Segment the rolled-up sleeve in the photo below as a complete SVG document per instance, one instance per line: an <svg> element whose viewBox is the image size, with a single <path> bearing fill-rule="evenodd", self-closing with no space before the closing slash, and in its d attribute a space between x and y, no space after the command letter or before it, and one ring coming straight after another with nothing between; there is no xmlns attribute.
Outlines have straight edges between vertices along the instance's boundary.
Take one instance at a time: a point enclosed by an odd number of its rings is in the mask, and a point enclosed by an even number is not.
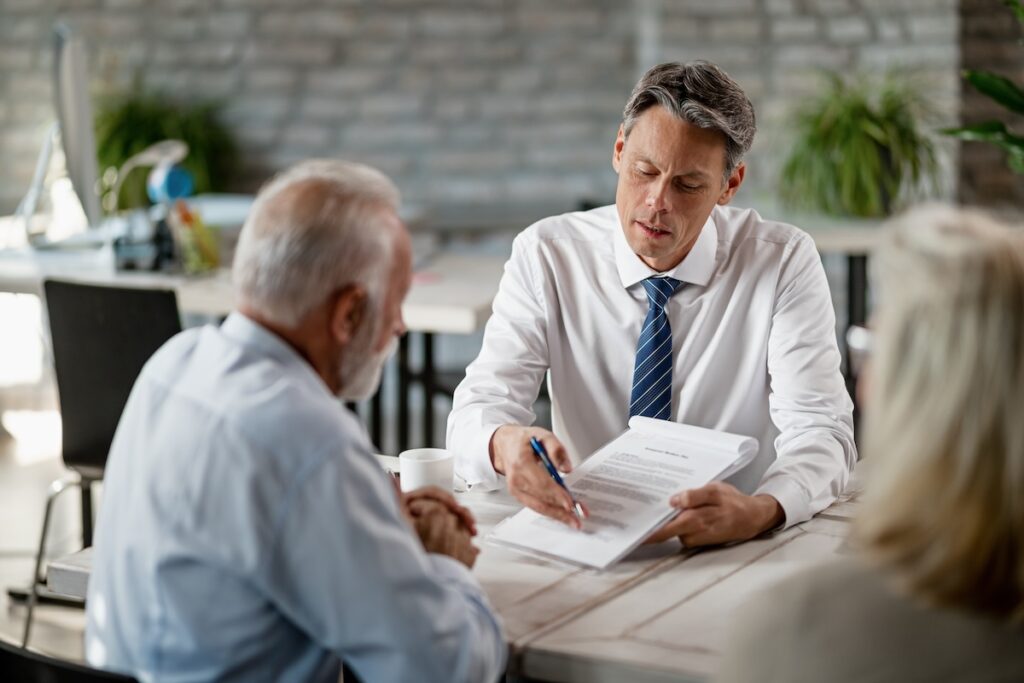
<svg viewBox="0 0 1024 683"><path fill-rule="evenodd" d="M853 432L852 402L846 389L840 369L841 359L835 335L835 319L824 269L811 239L803 233L794 238L782 266L768 345L768 369L771 385L769 404L771 418L779 431L775 443L777 458L767 470L756 492L773 495L784 509L787 527L804 521L834 502L844 489L857 458Z"/></svg>
<svg viewBox="0 0 1024 683"><path fill-rule="evenodd" d="M484 490L500 487L500 478L491 465L489 450L490 441L495 429L506 424L532 425L536 416L532 408L549 365L544 294L536 272L536 245L527 231L516 238L493 305L493 313L486 326L481 350L477 358L467 369L466 376L456 390L447 428L447 446L455 455L457 472L470 485Z"/></svg>

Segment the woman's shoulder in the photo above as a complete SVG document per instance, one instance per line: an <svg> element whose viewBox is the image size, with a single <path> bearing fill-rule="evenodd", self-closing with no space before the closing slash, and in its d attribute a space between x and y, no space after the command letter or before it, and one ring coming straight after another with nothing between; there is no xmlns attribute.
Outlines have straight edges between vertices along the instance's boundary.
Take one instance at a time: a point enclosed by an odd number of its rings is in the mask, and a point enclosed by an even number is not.
<svg viewBox="0 0 1024 683"><path fill-rule="evenodd" d="M723 681L751 680L750 674L763 681L870 680L926 681L931 680L1024 680L1024 630L959 611L932 607L898 589L889 576L854 556L811 567L794 573L752 599L734 614L732 636L723 664Z"/></svg>

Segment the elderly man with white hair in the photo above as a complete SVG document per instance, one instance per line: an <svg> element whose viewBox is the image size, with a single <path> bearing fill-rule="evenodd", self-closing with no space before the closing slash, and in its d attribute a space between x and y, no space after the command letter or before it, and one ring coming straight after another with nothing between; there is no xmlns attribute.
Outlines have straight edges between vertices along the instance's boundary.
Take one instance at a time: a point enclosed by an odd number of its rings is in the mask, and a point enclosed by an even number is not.
<svg viewBox="0 0 1024 683"><path fill-rule="evenodd" d="M473 517L444 492L428 489L401 498L376 462L363 428L339 401L366 398L377 386L383 364L404 328L400 308L411 281L411 246L397 212L398 192L382 174L363 165L315 160L286 171L261 191L241 235L234 267L238 307L220 326L184 331L159 350L143 369L125 409L109 457L88 596L86 656L93 665L156 681L337 681L341 662L366 681L494 681L503 670L506 652L501 629L470 569L476 557Z"/></svg>

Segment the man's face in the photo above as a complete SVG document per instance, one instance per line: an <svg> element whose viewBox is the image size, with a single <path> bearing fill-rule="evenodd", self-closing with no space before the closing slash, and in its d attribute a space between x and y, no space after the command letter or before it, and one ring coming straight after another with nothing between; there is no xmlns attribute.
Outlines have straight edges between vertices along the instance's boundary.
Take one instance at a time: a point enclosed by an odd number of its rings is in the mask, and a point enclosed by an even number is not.
<svg viewBox="0 0 1024 683"><path fill-rule="evenodd" d="M741 163L726 182L722 181L725 165L725 136L719 132L700 128L677 118L659 104L646 110L637 118L627 140L621 127L614 147L613 166L619 176L616 194L617 211L627 242L635 253L652 269L661 272L673 268L688 254L714 206L728 203L742 181L745 170Z"/></svg>
<svg viewBox="0 0 1024 683"><path fill-rule="evenodd" d="M412 272L411 247L407 232L398 222L397 216L390 214L388 220L396 222L388 228L397 228L397 237L390 271L382 289L383 300L368 303L377 310L369 309L351 342L344 350L337 370L340 388L339 399L358 401L371 397L378 387L384 366L397 347L398 339L405 331L401 308L411 283Z"/></svg>

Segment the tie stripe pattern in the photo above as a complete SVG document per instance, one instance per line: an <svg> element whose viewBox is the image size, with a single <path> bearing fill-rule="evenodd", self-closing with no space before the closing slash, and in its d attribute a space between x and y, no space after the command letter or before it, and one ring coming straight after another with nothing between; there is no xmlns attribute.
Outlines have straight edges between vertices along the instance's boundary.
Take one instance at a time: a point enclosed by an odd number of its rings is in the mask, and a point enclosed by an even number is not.
<svg viewBox="0 0 1024 683"><path fill-rule="evenodd" d="M635 362L629 414L668 420L671 416L672 374L672 340L671 329L665 307L679 286L681 281L668 277L652 277L642 281L650 304L638 342Z"/></svg>

